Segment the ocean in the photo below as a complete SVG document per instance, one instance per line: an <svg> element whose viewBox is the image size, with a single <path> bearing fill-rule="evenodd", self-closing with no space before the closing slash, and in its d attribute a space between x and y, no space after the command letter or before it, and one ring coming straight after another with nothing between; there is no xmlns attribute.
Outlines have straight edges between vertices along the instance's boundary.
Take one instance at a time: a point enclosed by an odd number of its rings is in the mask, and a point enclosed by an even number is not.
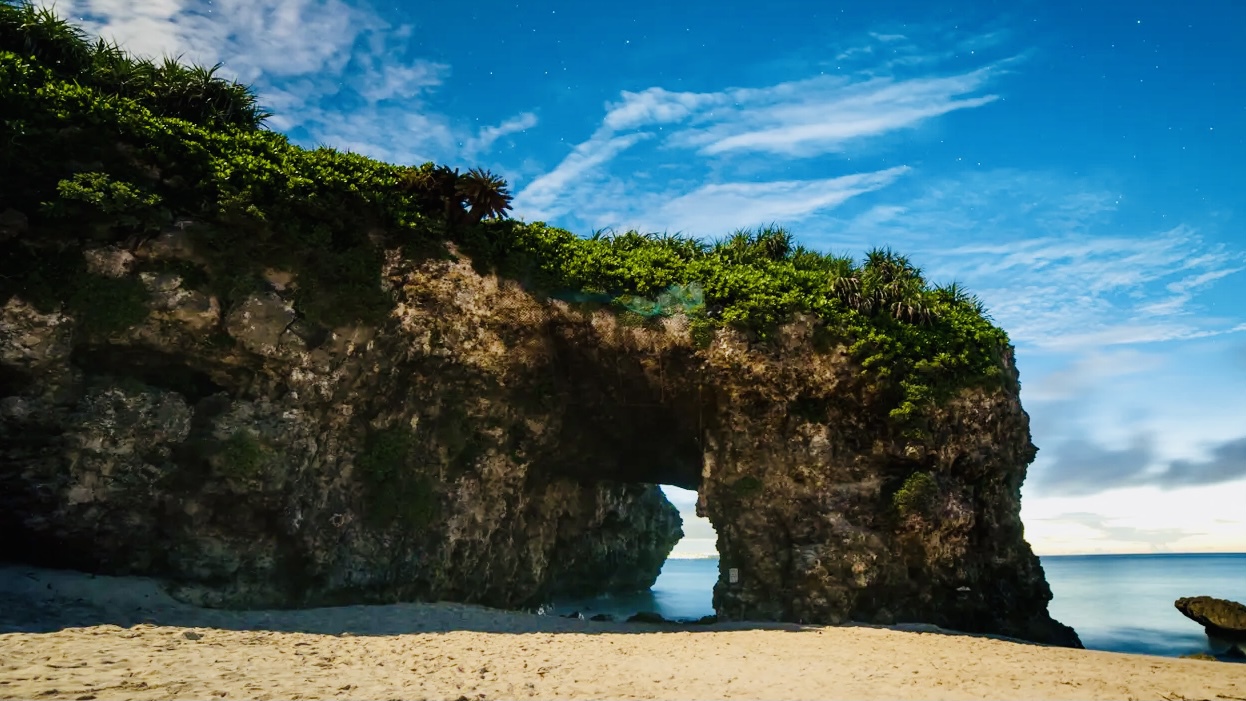
<svg viewBox="0 0 1246 701"><path fill-rule="evenodd" d="M1054 598L1049 607L1053 617L1075 629L1088 649L1169 656L1212 651L1202 628L1179 613L1172 603L1182 596L1207 595L1246 603L1246 554L1159 554L1133 555L1048 556L1041 558ZM639 611L654 611L669 619L692 619L713 614L712 589L718 575L718 558L669 559L651 591L626 595L554 602L554 613L564 615L578 611L587 617L597 613L607 613L623 618Z"/></svg>

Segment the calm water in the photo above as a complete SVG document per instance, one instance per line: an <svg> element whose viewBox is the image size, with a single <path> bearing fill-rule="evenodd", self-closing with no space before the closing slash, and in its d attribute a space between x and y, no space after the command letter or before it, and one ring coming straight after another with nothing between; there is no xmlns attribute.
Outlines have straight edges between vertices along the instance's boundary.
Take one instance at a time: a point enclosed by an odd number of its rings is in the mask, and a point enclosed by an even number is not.
<svg viewBox="0 0 1246 701"><path fill-rule="evenodd" d="M1087 649L1173 656L1211 650L1200 626L1182 616L1172 605L1181 596L1205 595L1246 602L1246 554L1188 555L1109 555L1045 557L1041 559L1054 595L1050 609L1054 618L1075 628ZM718 559L669 559L651 592L586 600L556 602L556 613L610 613L622 618L638 611L655 611L670 619L690 619L712 614L712 589L718 574Z"/></svg>
<svg viewBox="0 0 1246 701"><path fill-rule="evenodd" d="M1087 648L1114 651L1173 656L1210 650L1202 628L1179 613L1172 604L1176 599L1184 596L1207 595L1246 603L1246 554L1116 555L1043 557L1042 563L1054 595L1050 608L1054 618L1074 627Z"/></svg>

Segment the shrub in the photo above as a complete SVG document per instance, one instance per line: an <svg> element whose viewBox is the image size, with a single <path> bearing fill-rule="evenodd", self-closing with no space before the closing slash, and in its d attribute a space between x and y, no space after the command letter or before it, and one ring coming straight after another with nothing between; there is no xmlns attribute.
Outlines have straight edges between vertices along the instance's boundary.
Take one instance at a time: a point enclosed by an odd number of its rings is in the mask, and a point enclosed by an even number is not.
<svg viewBox="0 0 1246 701"><path fill-rule="evenodd" d="M712 345L716 332L712 321L704 318L694 318L689 326L689 333L694 346L699 349L704 349L708 348Z"/></svg>
<svg viewBox="0 0 1246 701"><path fill-rule="evenodd" d="M906 479L902 486L892 497L893 506L898 514L902 517L907 517L912 515L923 516L928 516L938 494L938 486L934 478L926 472L915 472Z"/></svg>

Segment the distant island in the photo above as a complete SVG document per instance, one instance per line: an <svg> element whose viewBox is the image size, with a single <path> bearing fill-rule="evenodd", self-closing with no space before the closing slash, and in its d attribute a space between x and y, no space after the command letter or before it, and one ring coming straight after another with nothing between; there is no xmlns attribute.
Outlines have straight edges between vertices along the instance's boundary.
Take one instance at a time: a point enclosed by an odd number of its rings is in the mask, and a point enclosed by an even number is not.
<svg viewBox="0 0 1246 701"><path fill-rule="evenodd" d="M509 220L509 186L491 172L432 164L393 165L326 147L305 150L263 126L267 116L254 93L206 68L137 58L30 4L0 4L0 245L0 455L0 514L6 558L94 572L159 576L184 603L234 608L441 600L520 608L554 595L647 589L681 533L679 517L656 484L694 488L717 534L723 570L713 596L718 619L818 623L911 621L1077 647L1078 636L1046 613L1051 594L1021 529L1019 488L1034 454L1009 338L960 285L931 285L912 261L888 248L869 251L863 263L806 249L781 227L736 232L717 242L633 232L582 237L547 225Z"/></svg>

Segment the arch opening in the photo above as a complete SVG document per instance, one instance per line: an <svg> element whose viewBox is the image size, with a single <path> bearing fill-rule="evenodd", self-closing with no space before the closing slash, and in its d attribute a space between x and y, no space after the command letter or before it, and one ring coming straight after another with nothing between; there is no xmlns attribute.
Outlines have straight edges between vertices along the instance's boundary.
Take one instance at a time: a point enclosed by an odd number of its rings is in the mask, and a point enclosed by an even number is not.
<svg viewBox="0 0 1246 701"><path fill-rule="evenodd" d="M669 484L642 484L635 487L654 490L678 513L682 535L659 565L656 579L636 586L610 589L591 594L583 594L584 590L566 589L554 592L540 607L545 614L601 620L625 621L636 615L646 621L665 620L683 622L708 622L717 618L712 595L719 576L719 560L717 554L717 536L709 520L696 514L697 491ZM618 583L628 582L627 572L621 571ZM615 561L625 571L629 564L621 559ZM608 581L608 576L596 582Z"/></svg>

